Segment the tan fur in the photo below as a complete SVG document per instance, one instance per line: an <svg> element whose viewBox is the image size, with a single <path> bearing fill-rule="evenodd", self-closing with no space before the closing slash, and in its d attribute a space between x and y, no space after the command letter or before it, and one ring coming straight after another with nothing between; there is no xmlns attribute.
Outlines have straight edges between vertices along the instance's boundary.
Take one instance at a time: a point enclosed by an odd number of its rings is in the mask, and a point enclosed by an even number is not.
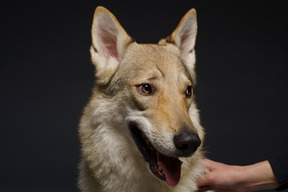
<svg viewBox="0 0 288 192"><path fill-rule="evenodd" d="M92 28L92 38L91 55L92 61L96 68L96 81L91 99L85 108L79 126L79 135L81 144L82 160L79 166L80 171L79 186L82 192L108 191L113 192L145 192L165 192L190 192L198 190L195 181L205 171L201 163L202 155L202 144L191 157L179 159L183 161L180 182L174 188L156 178L150 171L146 163L138 149L132 137L128 126L129 122L137 122L140 126L142 131L158 151L168 156L175 156L174 151L173 136L181 132L183 126L191 127L199 136L203 144L204 136L204 130L200 124L198 111L193 97L188 98L184 95L187 86L195 86L195 74L194 70L195 58L194 47L197 29L196 12L193 8L185 15L172 35L156 44L138 44L131 39L120 25L115 16L103 7L98 7L95 12ZM152 95L146 96L140 94L136 87L142 84L151 84L156 92Z"/></svg>

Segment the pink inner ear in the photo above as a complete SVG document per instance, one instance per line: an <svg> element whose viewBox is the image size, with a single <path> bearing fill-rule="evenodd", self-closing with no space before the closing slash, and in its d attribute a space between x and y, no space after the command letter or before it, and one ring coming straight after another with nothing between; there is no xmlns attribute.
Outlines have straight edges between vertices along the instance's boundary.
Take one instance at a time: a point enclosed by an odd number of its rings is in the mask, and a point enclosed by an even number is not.
<svg viewBox="0 0 288 192"><path fill-rule="evenodd" d="M186 56L188 53L189 55L190 50L189 49L190 45L188 44L192 43L188 40L190 40L189 32L185 32L181 37L181 41L180 50L182 54Z"/></svg>
<svg viewBox="0 0 288 192"><path fill-rule="evenodd" d="M111 18L103 16L100 20L99 18L98 29L98 36L101 43L101 48L105 57L107 58L110 57L114 57L118 59L117 41L117 37L118 31L115 25L115 24Z"/></svg>
<svg viewBox="0 0 288 192"><path fill-rule="evenodd" d="M112 57L114 57L118 59L117 42L117 37L115 36L110 35L112 34L108 34L102 33L102 37L101 37L103 45L103 49L105 57L107 58L111 56Z"/></svg>
<svg viewBox="0 0 288 192"><path fill-rule="evenodd" d="M194 23L195 21L193 16L189 16L185 21L183 24L179 34L180 36L180 50L183 56L186 57L193 49L194 48L196 31Z"/></svg>

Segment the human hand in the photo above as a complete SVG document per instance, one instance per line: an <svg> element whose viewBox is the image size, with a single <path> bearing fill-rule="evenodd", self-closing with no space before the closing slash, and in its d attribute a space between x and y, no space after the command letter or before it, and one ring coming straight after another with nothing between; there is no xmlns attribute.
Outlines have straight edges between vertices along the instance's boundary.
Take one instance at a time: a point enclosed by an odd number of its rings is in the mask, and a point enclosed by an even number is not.
<svg viewBox="0 0 288 192"><path fill-rule="evenodd" d="M238 192L243 191L239 188L241 188L238 183L238 179L239 175L238 175L241 171L241 167L239 166L232 166L216 162L208 159L204 159L204 166L205 164L207 170L206 175L198 180L197 182L199 189L200 192L202 192L210 190L215 190L225 192Z"/></svg>
<svg viewBox="0 0 288 192"><path fill-rule="evenodd" d="M236 166L228 165L221 163L215 162L208 159L204 159L204 164L207 169L206 175L198 180L197 182L200 192L203 192L209 190L214 190L224 192L250 192L265 189L273 189L278 187L278 183L274 175L270 165L268 161L265 161L251 165L247 166Z"/></svg>

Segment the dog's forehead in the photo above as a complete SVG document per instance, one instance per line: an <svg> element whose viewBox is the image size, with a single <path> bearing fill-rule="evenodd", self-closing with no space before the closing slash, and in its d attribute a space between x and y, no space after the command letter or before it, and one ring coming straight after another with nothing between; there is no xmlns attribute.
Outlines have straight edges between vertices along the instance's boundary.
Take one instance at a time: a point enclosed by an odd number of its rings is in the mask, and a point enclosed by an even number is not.
<svg viewBox="0 0 288 192"><path fill-rule="evenodd" d="M173 45L167 46L155 44L142 44L132 43L134 44L130 45L126 52L123 63L128 67L139 70L145 70L149 69L156 68L164 73L171 71L171 70L175 72L175 70L178 71L185 69L185 67L181 58L179 54L179 50L174 46Z"/></svg>

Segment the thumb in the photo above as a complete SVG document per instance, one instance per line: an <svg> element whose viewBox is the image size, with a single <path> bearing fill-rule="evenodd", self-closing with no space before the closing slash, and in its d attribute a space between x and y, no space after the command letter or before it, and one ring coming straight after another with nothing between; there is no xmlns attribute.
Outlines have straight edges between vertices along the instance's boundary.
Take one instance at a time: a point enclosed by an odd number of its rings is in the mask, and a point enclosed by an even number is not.
<svg viewBox="0 0 288 192"><path fill-rule="evenodd" d="M197 192L204 192L208 191L213 190L213 188L209 186L202 186L204 187L199 187Z"/></svg>
<svg viewBox="0 0 288 192"><path fill-rule="evenodd" d="M211 172L214 168L214 161L212 161L208 159L203 159L203 163L206 169L206 173L196 181L198 186L199 187L206 186L210 184L210 174Z"/></svg>
<svg viewBox="0 0 288 192"><path fill-rule="evenodd" d="M199 188L204 186L208 186L210 184L210 180L208 179L209 175L210 174L208 174L204 175L204 176L200 178L196 181Z"/></svg>

